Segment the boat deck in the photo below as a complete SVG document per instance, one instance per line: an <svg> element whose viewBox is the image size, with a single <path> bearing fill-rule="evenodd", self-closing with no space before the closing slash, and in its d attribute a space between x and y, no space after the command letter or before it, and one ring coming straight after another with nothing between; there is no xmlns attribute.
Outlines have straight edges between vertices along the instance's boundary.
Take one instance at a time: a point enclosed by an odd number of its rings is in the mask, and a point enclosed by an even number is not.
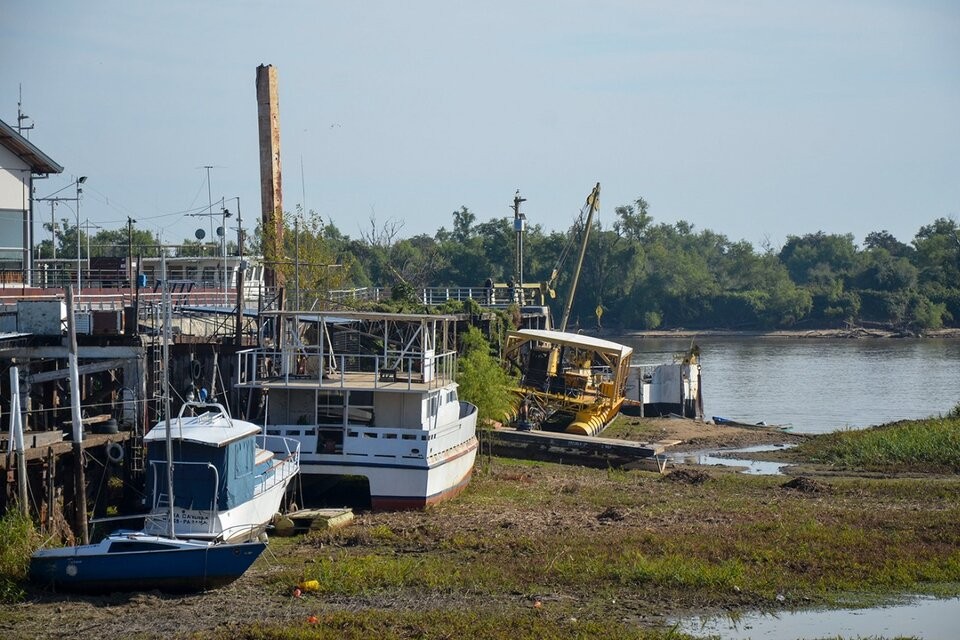
<svg viewBox="0 0 960 640"><path fill-rule="evenodd" d="M321 378L312 375L308 376L302 375L274 376L236 384L236 388L257 389L278 389L309 390L313 389L370 391L374 390L398 392L423 393L441 388L454 382L452 379L438 376L424 382L422 375L401 373L390 370L382 370L378 372L350 372L326 374Z"/></svg>

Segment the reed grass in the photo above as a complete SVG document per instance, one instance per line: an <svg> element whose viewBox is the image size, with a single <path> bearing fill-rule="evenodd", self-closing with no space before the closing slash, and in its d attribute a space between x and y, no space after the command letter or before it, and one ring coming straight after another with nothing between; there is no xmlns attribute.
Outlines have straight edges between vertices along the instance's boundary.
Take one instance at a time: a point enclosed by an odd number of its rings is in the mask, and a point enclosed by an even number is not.
<svg viewBox="0 0 960 640"><path fill-rule="evenodd" d="M25 596L21 584L27 575L31 555L40 544L40 537L31 519L15 508L11 508L0 519L0 588L0 602L18 602Z"/></svg>
<svg viewBox="0 0 960 640"><path fill-rule="evenodd" d="M795 453L813 462L878 471L953 473L960 473L960 416L922 420L903 421L862 430L846 430L818 436L798 446Z"/></svg>

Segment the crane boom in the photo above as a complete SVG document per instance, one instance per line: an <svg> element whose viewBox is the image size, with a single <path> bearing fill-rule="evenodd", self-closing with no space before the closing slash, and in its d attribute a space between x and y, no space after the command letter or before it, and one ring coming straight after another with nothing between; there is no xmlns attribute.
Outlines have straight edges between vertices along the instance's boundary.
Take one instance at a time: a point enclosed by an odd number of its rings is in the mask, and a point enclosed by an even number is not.
<svg viewBox="0 0 960 640"><path fill-rule="evenodd" d="M558 331L565 332L566 330L584 259L594 212L598 209L599 205L600 183L598 182L591 193L587 198L584 208L588 208L587 216L577 264L573 274L573 279L571 287L564 310Z"/></svg>

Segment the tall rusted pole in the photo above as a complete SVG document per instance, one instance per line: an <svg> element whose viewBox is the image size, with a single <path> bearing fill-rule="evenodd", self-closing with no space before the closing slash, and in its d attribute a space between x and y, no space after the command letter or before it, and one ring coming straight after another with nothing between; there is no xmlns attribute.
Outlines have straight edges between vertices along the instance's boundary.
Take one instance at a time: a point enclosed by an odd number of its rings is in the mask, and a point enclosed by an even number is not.
<svg viewBox="0 0 960 640"><path fill-rule="evenodd" d="M264 252L265 265L264 276L265 285L269 287L283 287L283 275L277 268L277 263L282 260L283 248L282 180L281 175L278 85L277 69L271 65L261 65L257 67L256 86L258 113L262 211L262 223L265 234L269 228L268 242Z"/></svg>
<svg viewBox="0 0 960 640"><path fill-rule="evenodd" d="M72 446L74 461L75 501L75 529L80 533L83 544L89 544L89 537L87 523L86 489L83 459L82 431L78 363L78 352L76 334L75 312L73 298L73 288L70 284L66 289L67 322L68 334L68 362L70 377L70 385L72 424L73 428L72 437Z"/></svg>

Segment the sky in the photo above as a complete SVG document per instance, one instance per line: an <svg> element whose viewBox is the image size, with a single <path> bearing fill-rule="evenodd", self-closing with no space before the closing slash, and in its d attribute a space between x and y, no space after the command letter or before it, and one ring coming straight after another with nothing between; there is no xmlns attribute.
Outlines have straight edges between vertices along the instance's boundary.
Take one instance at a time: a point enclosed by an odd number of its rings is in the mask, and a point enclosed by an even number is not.
<svg viewBox="0 0 960 640"><path fill-rule="evenodd" d="M0 119L15 126L19 91L32 142L66 169L62 175L37 182L36 196L46 196L85 175L80 218L108 229L123 228L129 215L171 244L193 236L196 228L212 229L210 217L187 217L224 197L232 211L239 199L246 229L260 214L256 66L269 63L278 69L284 210L312 210L354 238L376 225L395 224L403 238L452 226L452 212L466 205L480 221L511 216L513 195L519 188L528 221L549 231L569 228L594 184L601 183L600 223L607 228L615 221L614 208L644 198L656 223L684 221L762 247L779 248L789 234L852 233L859 244L870 231L886 230L905 242L937 217L960 217L960 3L951 0L713 1L369 1L365 2L165 0L161 2L0 0Z"/></svg>

